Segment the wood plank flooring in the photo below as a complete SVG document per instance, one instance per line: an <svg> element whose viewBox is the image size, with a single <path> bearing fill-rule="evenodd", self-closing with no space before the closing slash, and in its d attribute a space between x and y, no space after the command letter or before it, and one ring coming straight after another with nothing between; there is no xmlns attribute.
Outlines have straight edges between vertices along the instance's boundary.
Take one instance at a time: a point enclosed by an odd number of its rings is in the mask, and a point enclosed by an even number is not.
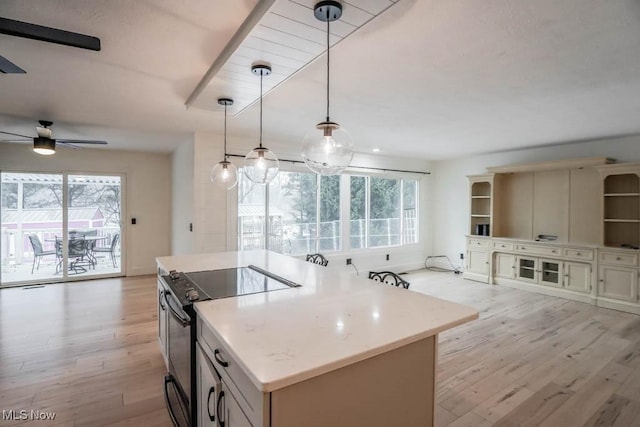
<svg viewBox="0 0 640 427"><path fill-rule="evenodd" d="M466 426L640 426L640 316L594 307L589 305L513 289L467 281L450 273L420 271L407 275L412 290L474 306L480 311L480 319L444 333L440 336L436 426ZM0 410L27 410L56 411L54 421L0 420L0 426L171 426L162 395L162 380L165 370L156 339L156 299L155 276L49 285L30 289L16 288L0 290Z"/></svg>
<svg viewBox="0 0 640 427"><path fill-rule="evenodd" d="M87 281L30 288L13 288L0 290L0 426L122 426L172 426L163 401L162 389L165 367L157 343L156 290L155 276ZM3 420L1 410L33 410L56 412L55 420Z"/></svg>
<svg viewBox="0 0 640 427"><path fill-rule="evenodd" d="M412 290L473 306L480 311L480 319L441 334L440 338L436 420L436 426L545 426L554 427L577 426L640 426L640 316L596 307L590 305L499 286L493 286L465 280L451 273L420 271L404 277L411 282Z"/></svg>

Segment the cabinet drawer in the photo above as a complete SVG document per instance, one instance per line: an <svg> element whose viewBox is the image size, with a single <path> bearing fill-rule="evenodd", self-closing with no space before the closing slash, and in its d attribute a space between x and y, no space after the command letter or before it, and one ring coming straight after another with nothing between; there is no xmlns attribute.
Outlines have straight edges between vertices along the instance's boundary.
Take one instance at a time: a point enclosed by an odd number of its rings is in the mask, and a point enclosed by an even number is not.
<svg viewBox="0 0 640 427"><path fill-rule="evenodd" d="M488 240L476 239L468 239L468 245L469 249L488 249L489 247L489 242Z"/></svg>
<svg viewBox="0 0 640 427"><path fill-rule="evenodd" d="M594 259L594 254L593 250L571 249L565 249L564 254L565 257L573 259L585 260L589 260L590 261Z"/></svg>
<svg viewBox="0 0 640 427"><path fill-rule="evenodd" d="M197 339L203 350L212 362L215 368L220 374L223 380L230 388L236 398L240 406L251 420L254 421L254 425L262 425L264 406L264 394L259 390L255 386L234 359L230 356L228 352L221 344L200 318L198 318L198 326Z"/></svg>
<svg viewBox="0 0 640 427"><path fill-rule="evenodd" d="M607 264L627 266L638 266L638 256L636 253L632 253L607 251L600 251L600 261Z"/></svg>
<svg viewBox="0 0 640 427"><path fill-rule="evenodd" d="M514 248L514 244L510 242L492 242L492 245L493 249L498 250L505 250L512 251Z"/></svg>
<svg viewBox="0 0 640 427"><path fill-rule="evenodd" d="M552 247L535 245L523 244L516 244L516 250L521 252L525 252L529 254L533 254L549 256L553 257L562 255L562 248L558 247Z"/></svg>

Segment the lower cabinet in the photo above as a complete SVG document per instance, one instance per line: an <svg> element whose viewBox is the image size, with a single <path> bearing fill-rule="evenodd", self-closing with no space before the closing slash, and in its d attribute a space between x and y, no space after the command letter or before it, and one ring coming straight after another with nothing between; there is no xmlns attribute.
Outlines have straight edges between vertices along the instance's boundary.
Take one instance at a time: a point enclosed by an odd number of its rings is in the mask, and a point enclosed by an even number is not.
<svg viewBox="0 0 640 427"><path fill-rule="evenodd" d="M634 302L638 302L638 269L605 265L600 265L599 270L599 285L598 294L604 297Z"/></svg>
<svg viewBox="0 0 640 427"><path fill-rule="evenodd" d="M240 407L233 394L224 381L222 384L222 389L221 393L222 395L218 414L220 426L231 427L252 427L252 425Z"/></svg>
<svg viewBox="0 0 640 427"><path fill-rule="evenodd" d="M577 262L564 262L564 287L570 290L587 293L591 291L591 282L592 278L591 274L592 268L590 264L579 263Z"/></svg>
<svg viewBox="0 0 640 427"><path fill-rule="evenodd" d="M495 253L494 266L494 277L504 278L509 279L515 279L515 274L516 256L511 254L503 253Z"/></svg>
<svg viewBox="0 0 640 427"><path fill-rule="evenodd" d="M197 394L197 426L218 426L217 415L217 406L219 397L221 393L221 381L211 362L201 349L199 344L196 345L196 364Z"/></svg>
<svg viewBox="0 0 640 427"><path fill-rule="evenodd" d="M157 307L158 329L158 339L162 355L168 371L167 342L167 333L168 313L164 298L164 288L159 277L157 283Z"/></svg>
<svg viewBox="0 0 640 427"><path fill-rule="evenodd" d="M587 293L591 292L592 268L591 264L517 255L509 253L494 252L493 257L493 277L497 278L514 280L525 283L563 288L573 291Z"/></svg>

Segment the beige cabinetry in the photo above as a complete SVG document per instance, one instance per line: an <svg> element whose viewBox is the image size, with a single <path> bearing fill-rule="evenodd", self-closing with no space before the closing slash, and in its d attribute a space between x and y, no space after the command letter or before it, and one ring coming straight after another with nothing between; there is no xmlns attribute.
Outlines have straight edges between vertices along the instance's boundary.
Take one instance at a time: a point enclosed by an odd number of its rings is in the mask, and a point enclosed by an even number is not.
<svg viewBox="0 0 640 427"><path fill-rule="evenodd" d="M490 261L489 263L490 250L489 245L490 239L475 237L470 237L467 241L466 264L464 275L466 278L487 283L489 282L489 273Z"/></svg>
<svg viewBox="0 0 640 427"><path fill-rule="evenodd" d="M592 266L589 264L568 261L564 263L564 279L563 283L565 288L573 291L587 293L592 290Z"/></svg>
<svg viewBox="0 0 640 427"><path fill-rule="evenodd" d="M603 304L609 307L611 302L617 300L638 304L639 293L638 292L638 252L631 250L618 250L606 249L599 252L599 270L598 295L606 299L609 304Z"/></svg>
<svg viewBox="0 0 640 427"><path fill-rule="evenodd" d="M640 163L624 164L625 163L597 167L602 179L602 194L603 198L602 207L602 239L605 246L612 247L637 249L640 245Z"/></svg>
<svg viewBox="0 0 640 427"><path fill-rule="evenodd" d="M640 294L638 290L640 261L640 163L613 163L607 158L590 158L486 168L489 174L469 176L471 192L471 227L467 242L467 263L464 277L474 280L522 288L640 314ZM475 235L481 218L490 225L490 236L482 238Z"/></svg>
<svg viewBox="0 0 640 427"><path fill-rule="evenodd" d="M487 175L476 175L468 177L470 185L470 195L471 199L470 203L471 207L470 212L470 227L469 234L480 236L491 236L493 226L492 222L493 218L494 186L494 177L491 173Z"/></svg>
<svg viewBox="0 0 640 427"><path fill-rule="evenodd" d="M491 249L489 258L491 275L490 282L496 284L536 291L551 295L565 297L584 302L593 303L595 298L593 290L595 278L593 273L596 260L594 254L596 248L588 247L566 247L553 243L545 243L492 238L490 244Z"/></svg>

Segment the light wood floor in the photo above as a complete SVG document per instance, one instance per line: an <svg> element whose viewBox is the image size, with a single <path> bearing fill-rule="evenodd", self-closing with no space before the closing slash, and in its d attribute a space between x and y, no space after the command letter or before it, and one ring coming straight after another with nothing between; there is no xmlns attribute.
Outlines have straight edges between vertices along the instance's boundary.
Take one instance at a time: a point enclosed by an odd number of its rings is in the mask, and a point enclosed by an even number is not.
<svg viewBox="0 0 640 427"><path fill-rule="evenodd" d="M640 426L640 317L579 303L508 288L491 286L464 280L452 273L422 272L406 275L413 290L474 306L481 312L479 320L444 333L440 338L436 426L489 426L543 425L556 427L591 425ZM57 412L55 422L0 421L0 426L102 426L107 425L170 426L162 395L162 380L165 370L156 339L156 300L155 277L147 277L80 282L29 289L16 288L0 290L0 410L32 409Z"/></svg>

